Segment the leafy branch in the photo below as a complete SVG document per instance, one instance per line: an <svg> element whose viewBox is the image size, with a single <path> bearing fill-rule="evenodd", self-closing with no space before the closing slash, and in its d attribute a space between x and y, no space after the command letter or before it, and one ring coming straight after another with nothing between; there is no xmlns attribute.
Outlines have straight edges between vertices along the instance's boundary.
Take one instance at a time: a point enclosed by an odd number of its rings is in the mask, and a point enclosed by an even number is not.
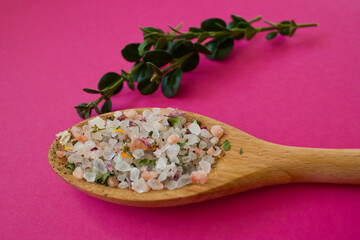
<svg viewBox="0 0 360 240"><path fill-rule="evenodd" d="M112 107L111 97L119 93L123 89L124 81L131 90L138 89L142 95L152 94L161 86L162 93L169 98L173 97L177 94L181 81L184 72L193 71L199 63L199 54L204 54L208 59L217 60L222 60L230 53L233 48L235 40L245 39L249 42L258 32L269 32L266 36L266 40L272 40L279 34L285 36L292 37L297 29L301 28L319 26L315 23L307 24L296 24L294 20L287 21L283 21L279 23L273 23L265 20L263 21L271 26L258 28L254 28L251 24L262 19L261 15L249 21L235 15L231 15L232 21L227 24L222 19L216 18L207 19L202 22L200 28L194 27L190 27L188 32L180 32L181 24L174 28L170 26L171 31L166 33L160 29L149 27L139 27L143 33L143 42L139 43L131 43L125 46L121 52L124 59L130 62L134 62L132 69L127 72L123 70L119 73L109 72L102 76L98 83L98 90L85 88L83 90L88 93L101 95L97 99L88 103L81 103L75 107L80 117L85 118L89 117L93 109L99 114L111 111ZM101 108L97 107L102 102Z"/></svg>

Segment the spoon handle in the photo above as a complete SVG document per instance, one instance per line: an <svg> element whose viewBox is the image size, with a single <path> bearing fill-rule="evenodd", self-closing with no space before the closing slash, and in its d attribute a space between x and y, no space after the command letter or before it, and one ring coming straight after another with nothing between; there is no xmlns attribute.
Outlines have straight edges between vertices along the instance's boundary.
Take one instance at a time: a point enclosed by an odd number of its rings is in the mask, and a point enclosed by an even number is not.
<svg viewBox="0 0 360 240"><path fill-rule="evenodd" d="M308 148L294 147L280 146L277 152L273 157L276 162L276 166L286 172L286 174L290 176L292 182L312 182L329 183L352 184L360 184L360 149L326 149Z"/></svg>

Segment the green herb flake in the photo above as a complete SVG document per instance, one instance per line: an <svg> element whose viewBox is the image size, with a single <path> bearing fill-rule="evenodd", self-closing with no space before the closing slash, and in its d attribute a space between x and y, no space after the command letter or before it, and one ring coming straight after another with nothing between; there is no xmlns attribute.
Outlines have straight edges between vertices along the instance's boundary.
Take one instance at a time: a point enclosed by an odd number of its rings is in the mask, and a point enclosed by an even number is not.
<svg viewBox="0 0 360 240"><path fill-rule="evenodd" d="M106 196L109 194L105 193L102 195Z"/></svg>
<svg viewBox="0 0 360 240"><path fill-rule="evenodd" d="M239 152L241 156L243 153L244 153L242 147Z"/></svg>
<svg viewBox="0 0 360 240"><path fill-rule="evenodd" d="M144 165L146 165L148 163L148 159L141 159L138 163L139 166Z"/></svg>
<svg viewBox="0 0 360 240"><path fill-rule="evenodd" d="M148 135L150 137L152 137L153 131L150 131Z"/></svg>
<svg viewBox="0 0 360 240"><path fill-rule="evenodd" d="M177 144L181 147L183 147L186 143L186 141L184 141L184 143L177 142ZM186 140L187 140L187 139L186 138Z"/></svg>
<svg viewBox="0 0 360 240"><path fill-rule="evenodd" d="M156 160L154 159L155 160L150 160L149 159L148 164L152 165L156 165Z"/></svg>
<svg viewBox="0 0 360 240"><path fill-rule="evenodd" d="M228 140L225 140L223 144L223 150L225 151L229 151L231 147L231 145Z"/></svg>
<svg viewBox="0 0 360 240"><path fill-rule="evenodd" d="M172 118L168 118L168 121L171 126L175 126L180 123L180 117L178 116Z"/></svg>

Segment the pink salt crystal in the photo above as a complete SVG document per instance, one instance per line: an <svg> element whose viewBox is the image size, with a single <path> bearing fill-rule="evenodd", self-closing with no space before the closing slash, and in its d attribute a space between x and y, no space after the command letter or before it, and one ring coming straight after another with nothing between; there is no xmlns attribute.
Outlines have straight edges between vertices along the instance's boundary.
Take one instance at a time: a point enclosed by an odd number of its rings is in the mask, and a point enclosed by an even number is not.
<svg viewBox="0 0 360 240"><path fill-rule="evenodd" d="M125 110L124 113L125 116L132 119L137 119L138 115L138 114L135 110L131 109L129 110Z"/></svg>
<svg viewBox="0 0 360 240"><path fill-rule="evenodd" d="M167 142L172 145L173 144L175 144L180 141L179 140L178 136L174 135L170 135L167 139Z"/></svg>
<svg viewBox="0 0 360 240"><path fill-rule="evenodd" d="M109 178L108 176L107 182L108 186L113 187L117 187L119 183L119 182L115 176L110 176Z"/></svg>
<svg viewBox="0 0 360 240"><path fill-rule="evenodd" d="M116 146L114 150L117 152L120 152L121 150L121 148L117 146L117 148Z"/></svg>
<svg viewBox="0 0 360 240"><path fill-rule="evenodd" d="M206 175L205 171L201 170L199 171L193 171L190 176L190 179L192 183L197 184L204 184L206 182L207 178L207 173Z"/></svg>
<svg viewBox="0 0 360 240"><path fill-rule="evenodd" d="M210 131L214 137L221 138L222 134L223 136L224 130L221 126L217 125L215 125L211 127Z"/></svg>
<svg viewBox="0 0 360 240"><path fill-rule="evenodd" d="M203 150L196 147L195 149L195 153L200 154L200 155L204 153L204 151Z"/></svg>
<svg viewBox="0 0 360 240"><path fill-rule="evenodd" d="M153 171L149 171L145 170L141 175L142 178L146 181L150 180L148 179L153 179L157 178L159 174L158 173Z"/></svg>
<svg viewBox="0 0 360 240"><path fill-rule="evenodd" d="M62 158L65 156L65 152L63 151L56 151L56 153L57 157Z"/></svg>
<svg viewBox="0 0 360 240"><path fill-rule="evenodd" d="M84 173L81 168L82 167L76 167L72 174L75 178L79 179L83 179L83 175Z"/></svg>
<svg viewBox="0 0 360 240"><path fill-rule="evenodd" d="M208 155L213 155L215 152L216 151L214 147L212 147L208 149L207 152Z"/></svg>

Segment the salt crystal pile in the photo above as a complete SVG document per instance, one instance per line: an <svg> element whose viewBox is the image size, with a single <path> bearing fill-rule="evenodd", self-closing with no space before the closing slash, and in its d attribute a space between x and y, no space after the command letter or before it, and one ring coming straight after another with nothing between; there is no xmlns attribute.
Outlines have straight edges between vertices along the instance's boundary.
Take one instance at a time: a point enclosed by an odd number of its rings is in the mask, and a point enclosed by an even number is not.
<svg viewBox="0 0 360 240"><path fill-rule="evenodd" d="M64 131L57 134L60 144L64 146L64 151L59 152L59 156L66 157L69 164L74 164L75 168L72 174L77 179L84 179L89 182L100 182L109 186L124 189L131 189L139 193L143 193L153 190L159 190L163 189L174 190L190 184L205 184L207 177L222 151L217 145L224 132L221 126L213 125L209 131L197 121L189 121L184 117L185 113L172 108L163 109L154 108L145 110L140 114L133 110L115 111L113 118L104 120L100 117L93 118L81 127L74 127L69 131Z"/></svg>

